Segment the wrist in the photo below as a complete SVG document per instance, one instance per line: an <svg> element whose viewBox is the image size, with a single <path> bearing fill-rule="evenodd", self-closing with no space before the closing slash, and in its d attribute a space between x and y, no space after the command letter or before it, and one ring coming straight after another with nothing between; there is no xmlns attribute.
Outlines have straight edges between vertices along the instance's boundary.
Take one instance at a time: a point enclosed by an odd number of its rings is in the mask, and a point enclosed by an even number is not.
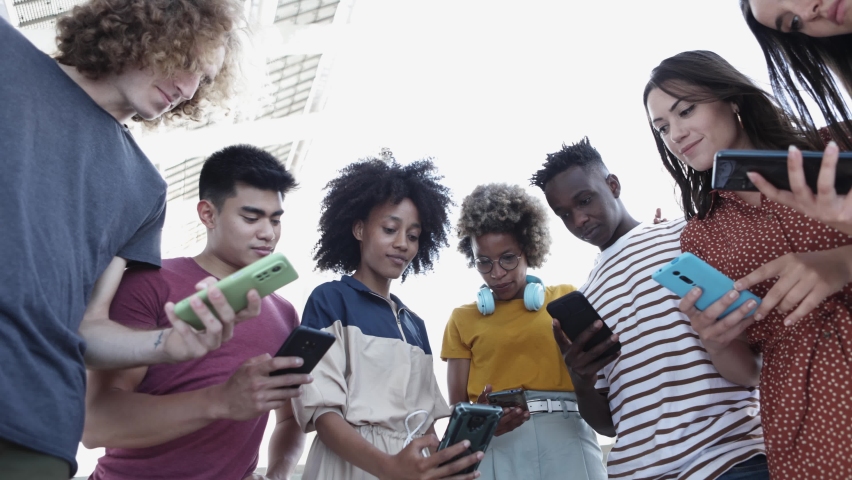
<svg viewBox="0 0 852 480"><path fill-rule="evenodd" d="M228 419L229 410L227 407L227 403L224 399L224 384L219 384L199 390L199 397L205 417L210 420L214 421Z"/></svg>

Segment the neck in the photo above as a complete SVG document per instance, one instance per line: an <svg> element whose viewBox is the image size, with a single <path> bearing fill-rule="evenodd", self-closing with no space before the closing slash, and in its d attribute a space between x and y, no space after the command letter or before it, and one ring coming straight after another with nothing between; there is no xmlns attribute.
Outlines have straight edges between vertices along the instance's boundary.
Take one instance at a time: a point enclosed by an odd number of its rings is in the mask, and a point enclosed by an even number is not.
<svg viewBox="0 0 852 480"><path fill-rule="evenodd" d="M362 283L375 293L389 300L390 300L390 286L393 280L379 275L367 268L360 267L353 273L352 277L356 279Z"/></svg>
<svg viewBox="0 0 852 480"><path fill-rule="evenodd" d="M217 278L222 279L232 274L241 268L225 261L213 252L208 245L202 253L194 257L194 261L203 269Z"/></svg>
<svg viewBox="0 0 852 480"><path fill-rule="evenodd" d="M102 108L115 118L118 122L123 124L129 121L135 113L130 106L119 92L111 83L108 76L94 80L87 77L78 71L75 67L62 64L57 65Z"/></svg>
<svg viewBox="0 0 852 480"><path fill-rule="evenodd" d="M619 223L614 233L608 242L600 247L601 252L605 250L611 246L630 231L641 223L636 220L627 212L623 211L622 219Z"/></svg>

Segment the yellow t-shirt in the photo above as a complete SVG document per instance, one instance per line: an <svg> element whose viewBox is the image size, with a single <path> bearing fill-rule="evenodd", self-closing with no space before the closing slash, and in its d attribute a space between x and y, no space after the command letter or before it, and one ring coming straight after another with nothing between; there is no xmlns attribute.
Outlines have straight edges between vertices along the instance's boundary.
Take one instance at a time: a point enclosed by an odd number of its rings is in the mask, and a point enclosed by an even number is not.
<svg viewBox="0 0 852 480"><path fill-rule="evenodd" d="M474 303L454 309L445 330L441 354L441 359L458 358L471 360L467 389L470 400L475 402L486 384L491 384L494 391L523 387L528 390L563 391L573 391L573 385L552 332L552 319L544 307L537 311L528 311L521 299L506 301L497 301L495 312L487 316L481 314ZM545 304L575 290L571 284L545 287Z"/></svg>

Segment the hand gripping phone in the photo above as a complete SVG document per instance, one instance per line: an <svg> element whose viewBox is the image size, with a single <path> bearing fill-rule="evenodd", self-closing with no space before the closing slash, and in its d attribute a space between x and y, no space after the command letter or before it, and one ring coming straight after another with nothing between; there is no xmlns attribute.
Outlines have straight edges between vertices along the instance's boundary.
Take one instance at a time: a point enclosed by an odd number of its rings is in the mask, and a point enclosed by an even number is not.
<svg viewBox="0 0 852 480"><path fill-rule="evenodd" d="M305 363L300 367L278 370L270 373L271 376L287 374L306 374L311 372L335 341L336 337L332 334L304 326L298 326L290 335L275 355L277 357L301 357Z"/></svg>
<svg viewBox="0 0 852 480"><path fill-rule="evenodd" d="M551 316L559 321L561 328L568 338L573 342L590 326L597 320L602 320L603 326L589 339L582 351L587 352L597 345L611 337L613 333L584 295L577 290L548 303L546 309ZM604 358L614 354L622 349L620 340L602 353L596 360Z"/></svg>
<svg viewBox="0 0 852 480"><path fill-rule="evenodd" d="M247 307L246 294L252 289L256 289L261 297L268 295L285 285L297 279L298 275L284 255L280 253L273 253L241 269L216 283L216 285L221 291L234 311L239 312ZM191 296L182 300L175 305L175 313L179 318L198 330L204 330L204 325L191 308L190 303ZM216 317L216 312L207 297L207 289L196 293Z"/></svg>
<svg viewBox="0 0 852 480"><path fill-rule="evenodd" d="M693 254L686 252L675 258L671 262L652 274L653 279L679 296L683 297L696 286L702 289L702 295L696 303L696 308L703 311L733 289L734 281L729 278ZM737 300L722 313L718 318L722 318L727 315L750 299L755 300L759 306L761 299L747 290L741 292ZM755 309L748 314L754 314Z"/></svg>
<svg viewBox="0 0 852 480"><path fill-rule="evenodd" d="M441 465L451 463L461 458L479 451L485 452L493 436L503 412L501 407L489 405L473 404L462 402L455 405L445 434L438 447L438 451L442 450L466 439L471 442L468 450ZM460 474L472 473L478 468L479 462L455 473Z"/></svg>
<svg viewBox="0 0 852 480"><path fill-rule="evenodd" d="M747 191L759 191L745 174L752 171L758 173L777 188L784 190L790 190L787 161L788 151L748 150L720 150L714 157L712 188L722 190ZM835 188L838 194L847 194L852 186L852 152L841 152L839 156L835 176ZM816 193L816 185L824 152L802 151L804 173L806 182L812 191Z"/></svg>
<svg viewBox="0 0 852 480"><path fill-rule="evenodd" d="M523 388L518 388L488 393L486 397L490 405L495 405L504 408L518 407L528 412L528 407Z"/></svg>

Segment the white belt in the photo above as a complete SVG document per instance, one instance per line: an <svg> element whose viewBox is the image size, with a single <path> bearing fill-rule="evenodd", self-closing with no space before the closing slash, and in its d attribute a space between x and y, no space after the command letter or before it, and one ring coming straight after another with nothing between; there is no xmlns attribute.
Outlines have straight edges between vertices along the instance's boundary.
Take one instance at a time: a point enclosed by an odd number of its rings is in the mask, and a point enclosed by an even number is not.
<svg viewBox="0 0 852 480"><path fill-rule="evenodd" d="M541 413L545 412L549 413L556 412L578 412L575 402L568 400L557 400L548 399L544 400L533 400L527 402L528 409L531 414L536 413ZM567 404L568 403L573 404L573 409ZM567 408L563 409L563 404Z"/></svg>

